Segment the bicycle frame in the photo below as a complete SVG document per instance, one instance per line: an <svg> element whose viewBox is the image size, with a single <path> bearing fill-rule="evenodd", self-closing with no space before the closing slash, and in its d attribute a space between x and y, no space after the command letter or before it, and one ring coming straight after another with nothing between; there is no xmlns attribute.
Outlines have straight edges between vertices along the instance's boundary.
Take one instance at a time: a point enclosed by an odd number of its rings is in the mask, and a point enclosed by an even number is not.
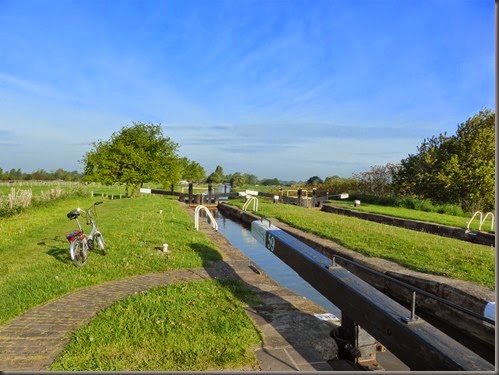
<svg viewBox="0 0 499 375"><path fill-rule="evenodd" d="M77 217L75 219L79 228L82 232L88 241L92 241L93 242L94 238L101 235L101 234L92 215L92 210L90 209L86 210L78 209L82 212L86 213L87 215L87 225L91 225L93 227L92 228L89 234L85 234L83 229ZM93 243L91 245L89 242L89 246L90 250L93 250Z"/></svg>

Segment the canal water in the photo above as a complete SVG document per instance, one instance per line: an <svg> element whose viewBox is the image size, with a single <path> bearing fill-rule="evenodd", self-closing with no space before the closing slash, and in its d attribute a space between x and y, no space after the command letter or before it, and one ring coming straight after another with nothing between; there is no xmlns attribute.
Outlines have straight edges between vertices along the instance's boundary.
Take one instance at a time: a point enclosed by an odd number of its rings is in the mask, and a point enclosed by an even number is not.
<svg viewBox="0 0 499 375"><path fill-rule="evenodd" d="M242 252L270 277L279 284L299 295L303 296L321 306L340 319L341 313L339 309L303 279L292 269L285 263L273 254L255 239L252 235L250 230L216 212L214 215L218 225L218 230L231 244Z"/></svg>

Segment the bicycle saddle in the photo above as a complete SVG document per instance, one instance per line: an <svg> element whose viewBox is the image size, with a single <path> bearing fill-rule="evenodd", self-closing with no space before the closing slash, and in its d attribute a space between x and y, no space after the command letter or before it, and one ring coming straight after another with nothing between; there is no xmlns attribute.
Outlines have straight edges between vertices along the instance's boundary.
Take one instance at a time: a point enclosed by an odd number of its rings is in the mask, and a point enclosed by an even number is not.
<svg viewBox="0 0 499 375"><path fill-rule="evenodd" d="M75 209L75 210L70 211L67 215L68 218L71 219L76 219L80 214L80 212L79 211Z"/></svg>

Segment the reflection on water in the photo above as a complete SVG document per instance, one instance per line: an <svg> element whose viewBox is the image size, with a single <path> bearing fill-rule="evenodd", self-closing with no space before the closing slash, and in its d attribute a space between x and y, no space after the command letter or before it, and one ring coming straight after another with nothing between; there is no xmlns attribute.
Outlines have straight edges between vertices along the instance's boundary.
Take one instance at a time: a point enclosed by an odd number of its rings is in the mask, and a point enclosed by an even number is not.
<svg viewBox="0 0 499 375"><path fill-rule="evenodd" d="M216 194L226 194L230 192L231 190L231 185L229 184L225 184L221 185L218 185L213 187L213 193Z"/></svg>
<svg viewBox="0 0 499 375"><path fill-rule="evenodd" d="M215 216L218 224L218 231L227 238L232 245L240 250L249 258L261 269L280 285L292 291L297 294L305 297L323 307L329 312L341 318L341 313L339 309L304 280L293 270L281 260L273 254L255 239L249 230L217 213Z"/></svg>

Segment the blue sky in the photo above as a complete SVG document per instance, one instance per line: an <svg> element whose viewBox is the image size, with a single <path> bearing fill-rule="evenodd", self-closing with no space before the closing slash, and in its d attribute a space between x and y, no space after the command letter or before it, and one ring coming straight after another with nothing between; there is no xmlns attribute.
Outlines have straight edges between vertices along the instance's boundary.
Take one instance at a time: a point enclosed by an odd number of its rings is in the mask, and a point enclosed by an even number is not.
<svg viewBox="0 0 499 375"><path fill-rule="evenodd" d="M242 172L254 174L261 178L304 180L316 175L322 178L335 175L347 177L376 165L395 163L415 152L423 139L445 132L454 134L458 125L484 108L495 109L494 0L322 0L140 1L54 1L0 0L0 167L6 170L21 168L25 172L43 169L82 170L81 160L93 141L109 139L112 133L133 122L162 123L164 134L180 145L179 154L200 163L209 174L220 164L226 173Z"/></svg>

